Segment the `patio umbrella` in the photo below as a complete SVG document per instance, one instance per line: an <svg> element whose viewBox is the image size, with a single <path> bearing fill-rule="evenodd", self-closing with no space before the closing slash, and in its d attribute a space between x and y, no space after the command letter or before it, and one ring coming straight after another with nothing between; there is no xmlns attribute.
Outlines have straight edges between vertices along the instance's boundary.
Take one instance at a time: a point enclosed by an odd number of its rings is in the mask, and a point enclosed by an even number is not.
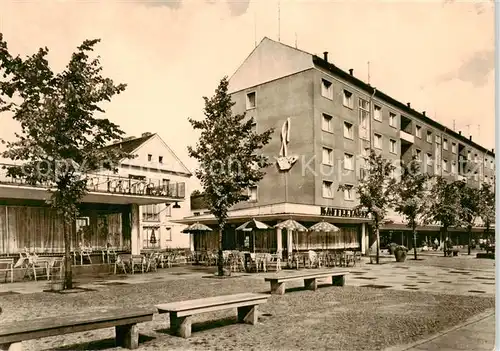
<svg viewBox="0 0 500 351"><path fill-rule="evenodd" d="M190 225L181 232L185 233L189 233L204 232L208 232L213 230L209 227L205 225L198 222L195 223Z"/></svg>
<svg viewBox="0 0 500 351"><path fill-rule="evenodd" d="M315 224L309 228L309 231L326 232L337 232L341 229L332 224L324 221L322 221Z"/></svg>
<svg viewBox="0 0 500 351"><path fill-rule="evenodd" d="M321 221L313 225L309 228L309 231L316 232L326 232L324 233L339 232L340 228L330 223L325 221Z"/></svg>
<svg viewBox="0 0 500 351"><path fill-rule="evenodd" d="M265 230L269 228L269 226L264 223L261 222L254 219L251 220L246 222L240 226L235 229L238 231L253 232L253 250L255 253L255 234L254 230Z"/></svg>
<svg viewBox="0 0 500 351"><path fill-rule="evenodd" d="M285 229L290 230L293 234L294 230L296 232L296 236L295 241L296 245L295 245L297 248L298 236L297 232L301 231L299 232L307 231L307 228L298 222L292 219L288 219L275 225L274 227L280 229Z"/></svg>

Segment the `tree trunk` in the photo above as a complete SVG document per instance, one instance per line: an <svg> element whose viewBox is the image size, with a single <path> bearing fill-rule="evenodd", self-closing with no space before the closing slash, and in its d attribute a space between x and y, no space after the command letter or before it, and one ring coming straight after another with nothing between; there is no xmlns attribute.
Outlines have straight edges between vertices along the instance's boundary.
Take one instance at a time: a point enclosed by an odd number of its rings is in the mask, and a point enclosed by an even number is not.
<svg viewBox="0 0 500 351"><path fill-rule="evenodd" d="M217 264L218 272L218 276L222 276L224 275L224 271L223 252L223 237L224 225L223 223L219 223L219 244L218 257Z"/></svg>
<svg viewBox="0 0 500 351"><path fill-rule="evenodd" d="M417 235L416 228L414 225L412 229L413 237L414 254L414 259L417 260L417 253L416 249L417 245Z"/></svg>
<svg viewBox="0 0 500 351"><path fill-rule="evenodd" d="M376 241L376 264L379 264L380 248L380 241L379 224L377 219L375 222Z"/></svg>
<svg viewBox="0 0 500 351"><path fill-rule="evenodd" d="M71 248L71 229L65 221L64 226L64 239L65 251L64 274L64 285L63 289L72 289L72 271Z"/></svg>
<svg viewBox="0 0 500 351"><path fill-rule="evenodd" d="M472 226L468 226L467 228L468 234L468 255L472 254L471 253L471 242L472 230Z"/></svg>
<svg viewBox="0 0 500 351"><path fill-rule="evenodd" d="M446 240L447 234L447 227L445 226L440 229L442 229L441 232L441 240L440 245L442 245L443 249L443 253L446 258L446 250L445 245L444 245L442 240L443 236Z"/></svg>

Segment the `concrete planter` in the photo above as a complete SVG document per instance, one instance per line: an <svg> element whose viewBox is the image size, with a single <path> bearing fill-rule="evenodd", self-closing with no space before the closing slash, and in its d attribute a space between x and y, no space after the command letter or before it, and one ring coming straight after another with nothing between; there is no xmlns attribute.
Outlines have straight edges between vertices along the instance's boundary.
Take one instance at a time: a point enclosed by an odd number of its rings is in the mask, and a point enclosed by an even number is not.
<svg viewBox="0 0 500 351"><path fill-rule="evenodd" d="M405 262L407 255L407 254L406 250L402 249L396 249L394 255L395 253L396 262Z"/></svg>

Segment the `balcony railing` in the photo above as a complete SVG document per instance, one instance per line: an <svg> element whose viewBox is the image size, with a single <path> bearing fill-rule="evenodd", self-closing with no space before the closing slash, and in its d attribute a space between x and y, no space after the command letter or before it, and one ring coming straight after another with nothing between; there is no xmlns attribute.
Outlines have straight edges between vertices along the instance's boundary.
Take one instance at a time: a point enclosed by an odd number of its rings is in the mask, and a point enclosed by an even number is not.
<svg viewBox="0 0 500 351"><path fill-rule="evenodd" d="M185 199L185 183L164 182L163 180L149 178L141 179L131 179L124 177L110 175L92 174L90 173L85 175L87 183L87 191L92 192L110 193L123 194L165 197L179 199ZM26 178L20 177L15 178L7 175L7 171L6 167L13 166L6 164L0 164L0 184L17 185L23 185L42 188L50 188L55 186L54 182L39 183L29 182Z"/></svg>
<svg viewBox="0 0 500 351"><path fill-rule="evenodd" d="M400 137L401 139L413 144L415 141L414 137L413 135L406 132L402 130L400 132Z"/></svg>

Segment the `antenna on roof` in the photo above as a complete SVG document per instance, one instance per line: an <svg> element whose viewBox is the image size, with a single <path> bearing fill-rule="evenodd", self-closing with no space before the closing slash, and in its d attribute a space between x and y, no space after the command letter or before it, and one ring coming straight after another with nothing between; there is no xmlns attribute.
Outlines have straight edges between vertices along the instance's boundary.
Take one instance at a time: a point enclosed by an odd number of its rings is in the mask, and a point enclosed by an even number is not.
<svg viewBox="0 0 500 351"><path fill-rule="evenodd" d="M278 1L278 40L280 43L280 1Z"/></svg>
<svg viewBox="0 0 500 351"><path fill-rule="evenodd" d="M367 62L368 70L368 84L370 84L370 61Z"/></svg>
<svg viewBox="0 0 500 351"><path fill-rule="evenodd" d="M254 13L254 45L256 48L257 44L257 32L256 15L256 10Z"/></svg>

